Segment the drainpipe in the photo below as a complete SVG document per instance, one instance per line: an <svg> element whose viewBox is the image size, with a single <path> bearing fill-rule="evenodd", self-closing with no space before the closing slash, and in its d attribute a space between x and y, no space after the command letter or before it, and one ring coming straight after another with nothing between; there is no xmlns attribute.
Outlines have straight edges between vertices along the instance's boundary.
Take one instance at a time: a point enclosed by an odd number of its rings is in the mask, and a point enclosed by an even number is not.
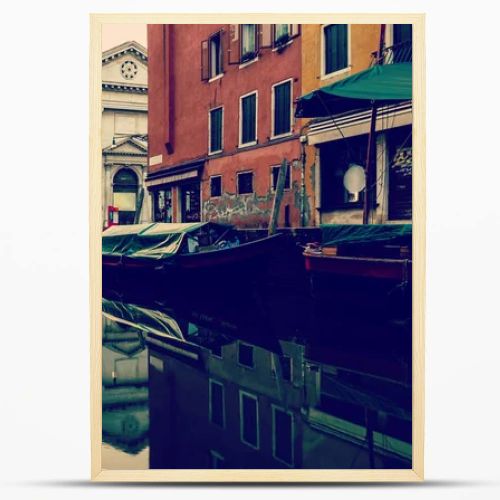
<svg viewBox="0 0 500 500"><path fill-rule="evenodd" d="M301 154L300 158L301 166L301 191L300 214L300 226L303 227L305 226L305 199L306 195L305 186L305 178L306 158L306 154L305 147L307 143L307 136L303 134L309 126L311 122L310 122L301 127L299 135L299 139L301 144Z"/></svg>

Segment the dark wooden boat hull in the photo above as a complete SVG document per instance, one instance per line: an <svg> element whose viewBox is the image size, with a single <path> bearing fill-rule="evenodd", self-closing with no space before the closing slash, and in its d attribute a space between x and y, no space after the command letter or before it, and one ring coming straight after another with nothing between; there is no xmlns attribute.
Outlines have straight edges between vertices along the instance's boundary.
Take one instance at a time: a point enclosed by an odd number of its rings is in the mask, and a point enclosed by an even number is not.
<svg viewBox="0 0 500 500"><path fill-rule="evenodd" d="M411 274L412 264L411 260L356 257L340 256L329 256L304 253L306 270L310 272L320 273L324 273L349 277L366 278L370 278L400 282L404 282L411 281Z"/></svg>
<svg viewBox="0 0 500 500"><path fill-rule="evenodd" d="M232 248L189 254L179 254L164 260L141 259L122 257L119 262L112 258L103 258L103 287L109 289L127 289L136 288L139 293L157 294L163 294L167 292L176 294L185 292L191 294L208 290L220 290L226 288L229 293L233 293L237 289L257 282L267 274L270 258L280 251L283 236L278 234L267 238L243 244Z"/></svg>

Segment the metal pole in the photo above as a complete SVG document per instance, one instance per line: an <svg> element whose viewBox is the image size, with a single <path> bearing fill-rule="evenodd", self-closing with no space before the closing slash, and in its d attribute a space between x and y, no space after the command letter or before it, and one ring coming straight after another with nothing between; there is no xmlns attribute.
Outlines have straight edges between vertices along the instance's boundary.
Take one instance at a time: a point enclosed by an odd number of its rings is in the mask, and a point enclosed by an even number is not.
<svg viewBox="0 0 500 500"><path fill-rule="evenodd" d="M372 101L372 108L369 134L366 158L365 173L365 192L363 208L363 224L368 224L369 217L372 206L372 191L374 187L372 184L372 178L373 178L371 166L373 159L374 145L374 137L376 129L376 118L377 112L376 101ZM376 60L375 65L383 64L382 58L385 41L385 24L381 24L379 43L379 48Z"/></svg>

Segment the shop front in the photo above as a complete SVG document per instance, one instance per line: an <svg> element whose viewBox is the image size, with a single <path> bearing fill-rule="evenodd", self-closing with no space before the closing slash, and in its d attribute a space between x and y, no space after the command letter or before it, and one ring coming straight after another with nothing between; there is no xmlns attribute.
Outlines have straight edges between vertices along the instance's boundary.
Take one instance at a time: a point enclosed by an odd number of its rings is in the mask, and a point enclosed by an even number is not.
<svg viewBox="0 0 500 500"><path fill-rule="evenodd" d="M153 212L152 217L154 222L197 222L201 221L201 190L200 186L203 161L175 167L171 167L149 175L146 180L146 184L152 198L152 202Z"/></svg>

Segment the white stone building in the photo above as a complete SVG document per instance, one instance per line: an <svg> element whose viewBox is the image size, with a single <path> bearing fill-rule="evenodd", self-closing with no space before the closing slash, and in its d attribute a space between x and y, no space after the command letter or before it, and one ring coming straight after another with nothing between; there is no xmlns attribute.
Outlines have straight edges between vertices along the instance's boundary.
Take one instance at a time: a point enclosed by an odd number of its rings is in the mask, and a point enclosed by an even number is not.
<svg viewBox="0 0 500 500"><path fill-rule="evenodd" d="M103 159L102 180L102 206L104 228L109 225L109 207L116 207L118 211L113 218L120 224L151 221L151 210L150 197L144 185L147 165L147 109L148 104L147 89L147 50L137 42L129 41L102 53L102 119L101 142Z"/></svg>

